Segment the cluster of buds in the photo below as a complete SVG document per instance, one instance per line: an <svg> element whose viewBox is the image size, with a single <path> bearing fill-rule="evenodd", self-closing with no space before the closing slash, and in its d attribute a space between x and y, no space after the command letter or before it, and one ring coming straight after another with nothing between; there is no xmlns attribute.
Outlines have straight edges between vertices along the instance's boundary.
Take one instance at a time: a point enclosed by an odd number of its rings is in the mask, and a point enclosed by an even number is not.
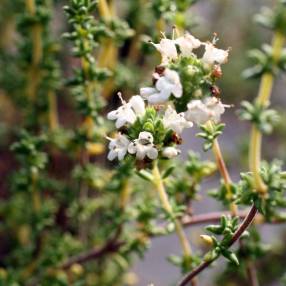
<svg viewBox="0 0 286 286"><path fill-rule="evenodd" d="M218 123L227 106L221 103L219 88L215 85L215 81L222 76L220 65L227 61L229 51L216 48L214 42L203 43L187 32L185 35L174 39L163 38L158 44L151 43L162 55L162 63L154 69L152 86L140 88L140 95L134 95L127 103L123 100L121 94L119 96L123 105L116 110L109 112L107 116L109 120L116 120L115 125L119 132L114 138L110 138L108 159L113 161L116 157L121 161L127 154L135 156L137 160L154 160L158 158L172 158L181 153L176 146L182 143L181 136L184 129L191 127L195 124L200 125L210 121ZM201 59L197 57L193 50L204 46L205 51Z"/></svg>

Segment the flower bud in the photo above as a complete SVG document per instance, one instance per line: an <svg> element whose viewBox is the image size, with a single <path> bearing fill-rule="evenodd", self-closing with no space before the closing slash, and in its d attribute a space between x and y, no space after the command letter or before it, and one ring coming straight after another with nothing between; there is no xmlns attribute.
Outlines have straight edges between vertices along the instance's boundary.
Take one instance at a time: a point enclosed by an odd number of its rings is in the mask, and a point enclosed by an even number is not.
<svg viewBox="0 0 286 286"><path fill-rule="evenodd" d="M197 67L190 65L189 65L187 69L187 72L189 76L194 76L197 72L198 71Z"/></svg>
<svg viewBox="0 0 286 286"><path fill-rule="evenodd" d="M200 237L207 245L212 246L213 244L213 240L211 236L207 235L200 235Z"/></svg>
<svg viewBox="0 0 286 286"><path fill-rule="evenodd" d="M154 127L152 123L150 122L146 122L143 126L143 130L147 131L152 133L154 131Z"/></svg>
<svg viewBox="0 0 286 286"><path fill-rule="evenodd" d="M194 92L194 97L197 98L201 98L203 94L201 89L196 89Z"/></svg>
<svg viewBox="0 0 286 286"><path fill-rule="evenodd" d="M1 280L5 280L6 279L8 275L7 276L7 272L4 268L0 268L0 278Z"/></svg>
<svg viewBox="0 0 286 286"><path fill-rule="evenodd" d="M100 143L96 143L88 142L86 144L86 148L89 154L92 155L99 155L104 153L105 149L105 145Z"/></svg>
<svg viewBox="0 0 286 286"><path fill-rule="evenodd" d="M84 268L82 267L83 266L77 263L76 263L72 265L70 269L73 274L77 276L79 276L83 274L84 270Z"/></svg>
<svg viewBox="0 0 286 286"><path fill-rule="evenodd" d="M155 72L161 76L162 76L166 68L163 66L159 65L155 67Z"/></svg>
<svg viewBox="0 0 286 286"><path fill-rule="evenodd" d="M178 133L173 133L171 139L173 140L171 141L177 144L177 145L181 145L182 143L182 137L177 134Z"/></svg>
<svg viewBox="0 0 286 286"><path fill-rule="evenodd" d="M135 274L137 273L131 272L127 273L124 276L124 280L125 284L129 286L136 285L137 285L138 281L138 276Z"/></svg>
<svg viewBox="0 0 286 286"><path fill-rule="evenodd" d="M164 148L162 152L162 156L169 159L173 158L177 156L182 152L174 147L167 147L165 148Z"/></svg>
<svg viewBox="0 0 286 286"><path fill-rule="evenodd" d="M214 87L213 85L210 89L212 95L216 97L219 97L221 93L219 87L214 85Z"/></svg>
<svg viewBox="0 0 286 286"><path fill-rule="evenodd" d="M214 65L213 72L212 70L212 75L213 77L219 79L217 78L221 78L223 74L222 71L221 66L219 65Z"/></svg>

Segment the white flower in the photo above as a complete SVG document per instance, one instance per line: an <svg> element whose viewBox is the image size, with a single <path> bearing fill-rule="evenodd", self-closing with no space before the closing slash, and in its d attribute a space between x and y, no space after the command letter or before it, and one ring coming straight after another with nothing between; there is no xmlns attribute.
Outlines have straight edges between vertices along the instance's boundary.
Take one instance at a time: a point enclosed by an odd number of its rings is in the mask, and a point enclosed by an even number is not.
<svg viewBox="0 0 286 286"><path fill-rule="evenodd" d="M214 64L222 64L226 63L228 58L229 52L229 50L224 50L216 48L212 43L206 43L205 46L205 52L202 58L202 61L206 62L205 63L213 65Z"/></svg>
<svg viewBox="0 0 286 286"><path fill-rule="evenodd" d="M209 120L210 116L210 112L209 110L204 103L200 100L193 100L189 102L187 106L188 110L185 113L185 118L190 121L194 122L199 125L202 124L203 124Z"/></svg>
<svg viewBox="0 0 286 286"><path fill-rule="evenodd" d="M117 138L111 138L107 137L108 140L110 140L109 147L108 160L112 161L113 160L116 158L118 158L118 160L122 160L125 156L127 152L130 142L125 135L123 135L120 133L115 137Z"/></svg>
<svg viewBox="0 0 286 286"><path fill-rule="evenodd" d="M220 100L215 97L209 97L204 100L205 101L197 100L193 100L187 105L188 109L185 113L185 118L199 125L205 123L209 120L213 120L215 122L219 122L220 120L221 115L225 112L225 107L230 107L227 105L222 104Z"/></svg>
<svg viewBox="0 0 286 286"><path fill-rule="evenodd" d="M184 128L189 128L193 126L193 123L186 120L184 116L184 113L179 113L179 114L170 106L169 105L165 112L163 119L163 124L165 128L170 129L179 134L181 134Z"/></svg>
<svg viewBox="0 0 286 286"><path fill-rule="evenodd" d="M178 44L179 47L182 55L186 57L190 57L192 54L193 49L199 48L201 45L201 41L195 38L195 37L188 33L187 32L184 36L180 37L175 40L176 44Z"/></svg>
<svg viewBox="0 0 286 286"><path fill-rule="evenodd" d="M166 64L167 63L171 60L173 60L177 59L178 56L176 47L175 42L176 41L164 38L159 42L161 43L157 44L152 43L155 47L161 54L162 58L162 63Z"/></svg>
<svg viewBox="0 0 286 286"><path fill-rule="evenodd" d="M177 156L182 152L174 147L167 147L163 149L162 152L162 156L166 158L170 158L169 159L173 158Z"/></svg>
<svg viewBox="0 0 286 286"><path fill-rule="evenodd" d="M120 128L126 124L133 124L136 120L137 116L139 116L143 115L145 111L145 107L144 100L139 96L135 96L131 97L130 101L127 103L123 100L120 94L119 95L119 96L122 102L122 106L121 106L116 110L112 111L107 114L107 118L110 120L116 120L116 128Z"/></svg>
<svg viewBox="0 0 286 286"><path fill-rule="evenodd" d="M169 69L165 69L162 76L158 78L158 79L155 85L155 88L151 88L149 87L140 89L140 94L143 98L147 99L149 103L154 104L166 102L172 94L179 99L182 95L183 91L179 76L177 72Z"/></svg>
<svg viewBox="0 0 286 286"><path fill-rule="evenodd" d="M228 105L224 105L220 100L215 97L209 97L205 99L205 104L209 110L211 114L211 119L215 122L219 122L220 120L221 115L225 112L225 107L229 107Z"/></svg>
<svg viewBox="0 0 286 286"><path fill-rule="evenodd" d="M139 137L129 144L128 148L128 152L131 154L136 154L136 158L139 160L143 160L146 156L150 159L155 160L158 156L158 152L153 143L154 137L153 139L153 135L149 132L144 131L139 134Z"/></svg>

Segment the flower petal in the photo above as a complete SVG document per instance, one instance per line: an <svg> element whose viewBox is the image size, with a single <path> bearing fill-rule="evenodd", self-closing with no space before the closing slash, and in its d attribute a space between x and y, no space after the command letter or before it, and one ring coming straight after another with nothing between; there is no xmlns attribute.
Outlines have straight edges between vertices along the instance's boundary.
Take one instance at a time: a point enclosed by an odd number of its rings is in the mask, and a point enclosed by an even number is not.
<svg viewBox="0 0 286 286"><path fill-rule="evenodd" d="M110 120L114 120L117 119L118 114L117 110L113 110L115 111L112 111L107 114L107 118Z"/></svg>
<svg viewBox="0 0 286 286"><path fill-rule="evenodd" d="M156 104L163 103L167 101L171 93L168 91L164 91L166 92L162 92L154 94L148 97L148 102L151 104Z"/></svg>
<svg viewBox="0 0 286 286"><path fill-rule="evenodd" d="M156 159L158 156L158 152L156 148L154 147L152 147L147 150L147 154L148 158L150 158L152 160Z"/></svg>
<svg viewBox="0 0 286 286"><path fill-rule="evenodd" d="M131 154L135 154L137 150L137 147L135 142L131 142L128 147L128 152Z"/></svg>
<svg viewBox="0 0 286 286"><path fill-rule="evenodd" d="M139 95L135 96L132 96L129 102L137 115L143 115L145 112L145 105L144 101L141 96L137 96Z"/></svg>
<svg viewBox="0 0 286 286"><path fill-rule="evenodd" d="M107 159L108 157L108 160L112 161L117 157L117 153L113 150L111 150L108 154Z"/></svg>
<svg viewBox="0 0 286 286"><path fill-rule="evenodd" d="M149 98L147 97L157 92L157 89L150 87L143 87L145 88L140 88L140 95L144 98Z"/></svg>
<svg viewBox="0 0 286 286"><path fill-rule="evenodd" d="M177 98L178 98L182 97L183 91L182 85L180 84L178 84L174 86L172 90L173 95Z"/></svg>

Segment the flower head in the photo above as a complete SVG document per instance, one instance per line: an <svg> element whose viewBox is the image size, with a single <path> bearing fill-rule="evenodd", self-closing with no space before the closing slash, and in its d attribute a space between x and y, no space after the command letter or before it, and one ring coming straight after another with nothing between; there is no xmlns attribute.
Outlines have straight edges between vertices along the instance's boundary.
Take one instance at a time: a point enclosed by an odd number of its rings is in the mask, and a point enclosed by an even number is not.
<svg viewBox="0 0 286 286"><path fill-rule="evenodd" d="M136 154L136 158L139 160L143 160L146 156L150 159L155 160L158 156L158 152L153 143L154 137L153 139L153 135L149 132L144 131L139 134L139 137L129 144L128 148L128 152L131 154Z"/></svg>
<svg viewBox="0 0 286 286"><path fill-rule="evenodd" d="M184 36L180 37L175 40L176 44L178 45L180 49L181 55L185 57L189 57L193 55L192 50L198 48L201 46L201 41L195 38L195 37L188 33L187 32Z"/></svg>
<svg viewBox="0 0 286 286"><path fill-rule="evenodd" d="M210 116L210 112L203 102L200 100L193 100L189 102L187 106L188 110L185 113L185 118L190 121L194 122L199 125L202 124L203 124L209 120Z"/></svg>
<svg viewBox="0 0 286 286"><path fill-rule="evenodd" d="M162 76L158 76L158 79L155 85L155 88L151 88L149 87L140 89L140 94L142 97L147 99L149 103L154 104L166 102L172 94L179 99L182 95L183 91L179 76L177 72L173 70L167 69L165 69Z"/></svg>
<svg viewBox="0 0 286 286"><path fill-rule="evenodd" d="M110 140L109 147L108 160L112 161L113 160L116 158L118 158L118 160L122 160L125 156L127 152L130 142L126 136L121 134L122 133L118 133L116 137L117 138L109 138L109 137L106 139Z"/></svg>
<svg viewBox="0 0 286 286"><path fill-rule="evenodd" d="M119 94L122 104L119 108L115 110L110 112L106 115L109 120L116 120L116 128L120 128L126 124L133 124L136 120L137 116L141 116L145 111L145 107L144 100L139 96L135 96L131 97L131 98L127 104L122 98L120 94Z"/></svg>
<svg viewBox="0 0 286 286"><path fill-rule="evenodd" d="M186 120L184 114L185 113L179 113L179 114L170 106L169 105L165 112L163 119L163 123L165 128L170 129L179 134L181 134L184 128L189 128L193 126L193 123Z"/></svg>
<svg viewBox="0 0 286 286"><path fill-rule="evenodd" d="M211 119L215 122L219 122L220 120L221 115L225 112L225 107L229 107L228 105L224 105L218 98L214 97L209 97L205 99L205 104L209 110L211 115Z"/></svg>
<svg viewBox="0 0 286 286"><path fill-rule="evenodd" d="M229 53L229 50L224 50L216 48L213 43L205 43L205 52L202 58L202 61L206 63L211 65L216 64L223 64L227 62Z"/></svg>
<svg viewBox="0 0 286 286"><path fill-rule="evenodd" d="M222 104L220 100L218 98L214 97L209 97L204 100L205 101L199 100L194 100L190 101L188 105L188 109L185 113L185 117L186 119L196 123L198 125L206 123L208 120L212 120L216 122L220 121L221 114L222 115L225 111L225 107L230 107L227 105Z"/></svg>

